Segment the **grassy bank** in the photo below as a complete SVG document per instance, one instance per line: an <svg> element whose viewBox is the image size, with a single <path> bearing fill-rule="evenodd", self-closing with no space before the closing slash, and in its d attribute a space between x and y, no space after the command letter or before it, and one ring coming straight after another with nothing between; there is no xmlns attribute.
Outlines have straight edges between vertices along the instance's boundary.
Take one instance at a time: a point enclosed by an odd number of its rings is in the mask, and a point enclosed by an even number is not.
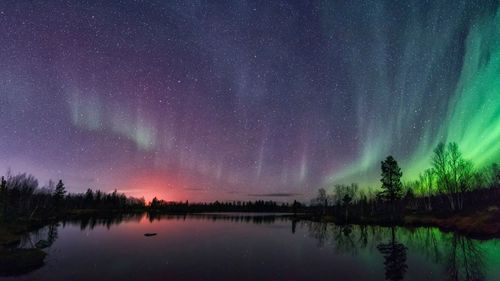
<svg viewBox="0 0 500 281"><path fill-rule="evenodd" d="M496 205L473 211L466 211L445 217L425 214L419 215L406 215L403 220L404 225L417 226L434 226L446 231L452 231L460 233L470 237L479 239L500 238L500 210Z"/></svg>
<svg viewBox="0 0 500 281"><path fill-rule="evenodd" d="M444 231L460 233L465 236L477 239L485 239L500 238L500 208L496 206L490 206L479 209L464 211L457 213L450 214L428 213L419 213L405 214L393 221L388 217L377 216L363 217L350 217L348 221L336 217L332 215L324 215L304 214L294 217L300 220L308 220L320 222L331 222L339 224L352 224L390 226L421 227L437 227Z"/></svg>

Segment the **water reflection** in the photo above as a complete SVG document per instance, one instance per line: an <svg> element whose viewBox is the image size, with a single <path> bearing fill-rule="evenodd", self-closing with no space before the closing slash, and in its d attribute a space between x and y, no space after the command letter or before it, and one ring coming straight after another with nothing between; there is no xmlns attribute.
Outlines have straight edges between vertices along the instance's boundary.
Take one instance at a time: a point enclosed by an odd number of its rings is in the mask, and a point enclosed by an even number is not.
<svg viewBox="0 0 500 281"><path fill-rule="evenodd" d="M404 244L400 243L396 240L395 233L395 227L391 227L391 237L390 242L386 243L382 243L377 246L377 248L384 257L384 262L385 276L386 280L396 281L403 280L405 274L408 267L406 263L407 255L407 248Z"/></svg>
<svg viewBox="0 0 500 281"><path fill-rule="evenodd" d="M147 219L151 222L163 220L184 220L188 219L193 220L226 221L238 223L271 224L278 222L289 221L290 215L286 214L281 215L260 213L255 214L243 213L210 213L188 214L168 214L156 213L147 213L146 215Z"/></svg>
<svg viewBox="0 0 500 281"><path fill-rule="evenodd" d="M78 225L81 230L92 230L99 225L109 229L114 226L117 226L123 223L128 223L133 222L140 223L145 218L151 223L164 220L181 220L185 221L186 219L193 220L227 221L237 223L271 224L278 222L289 221L289 215L285 214L281 215L271 214L222 213L211 213L189 214L167 214L150 212L152 213L113 214L111 214L104 216L88 215L61 221L62 226L71 225Z"/></svg>
<svg viewBox="0 0 500 281"><path fill-rule="evenodd" d="M31 272L44 266L45 262L46 253L40 250L51 246L57 240L57 224L52 224L45 227L39 228L30 233L27 233L20 236L18 240L13 241L12 243L0 245L0 276L18 276L30 273Z"/></svg>
<svg viewBox="0 0 500 281"><path fill-rule="evenodd" d="M484 265L484 253L477 245L474 241L454 234L449 238L447 239L449 245L446 262L446 267L449 278L450 281L460 281L458 280L476 281L485 280L483 269Z"/></svg>
<svg viewBox="0 0 500 281"><path fill-rule="evenodd" d="M410 228L357 225L342 225L294 220L287 215L279 216L264 214L249 215L245 214L226 214L222 213L186 215L133 214L101 217L89 216L78 219L71 219L48 225L23 237L16 245L11 245L8 249L4 247L0 249L0 276L20 275L29 273L43 266L43 258L41 263L31 265L22 270L15 272L12 267L2 266L8 264L19 264L32 262L16 253L22 253L29 256L42 249L50 255L58 255L59 251L50 251L61 236L68 235L63 229L67 228L91 231L99 227L107 229L115 228L122 233L126 230L119 225L129 225L139 232L158 225L175 225L176 229L185 225L193 226L207 221L214 222L227 222L223 224L211 224L211 229L234 228L245 229L245 236L228 236L228 242L213 243L215 248L203 248L209 252L207 255L234 242L244 244L253 239L254 246L270 241L272 237L283 236L287 232L293 234L293 238L288 238L287 247L299 249L298 253L304 251L306 241L314 242L315 246L307 248L307 252L314 253L321 249L332 253L333 257L351 256L349 268L344 271L379 268L382 275L361 280L378 280L384 276L386 280L396 281L414 278L415 268L428 268L438 266L427 271L437 271L440 276L433 276L427 280L473 281L490 280L486 271L487 261L492 259L491 254L487 255L482 242L451 233L444 233L435 228ZM180 236L176 236L165 228L156 240L141 240L143 235L130 236L133 242L148 241L144 246L174 237L183 237L179 245L191 241L187 232L181 232ZM180 263L189 264L194 257L187 251L181 247L177 255ZM72 247L80 243L77 233L73 233L64 247ZM368 268L361 267L362 257L369 257L370 263ZM289 255L282 258L281 263L291 262ZM307 262L307 257L300 255L300 263ZM256 229L260 229L258 238L252 238ZM205 247L211 244L212 238L208 238L210 244L199 244ZM245 248L244 257L248 252L253 248ZM257 228L248 224L262 225ZM273 243L266 246L273 248ZM265 236L266 240L258 240ZM171 247L169 251L176 251ZM159 253L162 247L158 247Z"/></svg>
<svg viewBox="0 0 500 281"><path fill-rule="evenodd" d="M338 225L326 223L318 223L308 222L307 225L310 236L316 239L319 247L323 247L327 244L331 244L337 253L347 253L355 255L361 250L376 248L383 257L384 261L385 279L393 281L404 280L408 267L407 262L408 253L422 254L444 268L449 281L478 281L485 280L485 254L480 242L454 233L444 233L435 228L417 228L413 229L397 227L387 227L350 225Z"/></svg>
<svg viewBox="0 0 500 281"><path fill-rule="evenodd" d="M116 226L125 222L140 222L144 215L143 213L130 213L128 214L120 214L96 215L92 215L92 214L80 216L77 218L67 219L62 221L62 225L65 226L66 224L73 225L79 225L81 230L93 230L97 226L103 226L109 229L113 226Z"/></svg>

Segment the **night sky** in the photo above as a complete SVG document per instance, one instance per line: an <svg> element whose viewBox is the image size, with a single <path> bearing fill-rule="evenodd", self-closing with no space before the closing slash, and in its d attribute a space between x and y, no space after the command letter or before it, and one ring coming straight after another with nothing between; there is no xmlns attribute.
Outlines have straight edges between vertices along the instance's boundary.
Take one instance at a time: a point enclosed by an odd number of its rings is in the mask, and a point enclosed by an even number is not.
<svg viewBox="0 0 500 281"><path fill-rule="evenodd" d="M50 179L63 179L71 192L81 192L89 188L111 191L115 188L132 196L159 196L168 200L263 199L288 200L309 198L319 188L338 183L358 182L362 187L379 185L380 160L391 154L399 161L405 180L412 180L429 165L432 150L439 141L456 141L466 157L480 167L500 161L500 14L497 1L200 1L45 1L1 0L0 8L0 172L29 172L39 178L42 186Z"/></svg>

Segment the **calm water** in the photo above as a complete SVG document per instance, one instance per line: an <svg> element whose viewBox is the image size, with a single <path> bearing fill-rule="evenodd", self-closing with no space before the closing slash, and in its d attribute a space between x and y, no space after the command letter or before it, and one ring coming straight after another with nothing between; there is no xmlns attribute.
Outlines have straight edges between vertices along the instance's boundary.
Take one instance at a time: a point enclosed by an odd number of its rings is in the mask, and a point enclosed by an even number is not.
<svg viewBox="0 0 500 281"><path fill-rule="evenodd" d="M304 222L295 223L285 218L265 216L246 216L234 215L203 215L185 217L165 216L158 218L143 216L116 219L64 222L42 229L23 242L27 245L43 239L52 244L44 250L48 253L43 267L21 276L2 278L0 280L345 280L495 280L500 281L500 240L478 241L450 233L443 233L434 228L416 228L418 229L349 226ZM144 237L145 232L157 232L158 236Z"/></svg>

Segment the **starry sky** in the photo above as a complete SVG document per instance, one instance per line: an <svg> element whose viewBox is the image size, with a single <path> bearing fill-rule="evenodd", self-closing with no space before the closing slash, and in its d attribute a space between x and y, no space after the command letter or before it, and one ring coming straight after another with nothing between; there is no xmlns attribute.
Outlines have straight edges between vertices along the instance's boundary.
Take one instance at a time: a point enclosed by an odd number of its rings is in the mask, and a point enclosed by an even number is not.
<svg viewBox="0 0 500 281"><path fill-rule="evenodd" d="M413 179L430 164L431 151L439 141L456 141L465 155L479 167L500 161L500 13L498 1L359 1L180 1L2 0L0 7L0 171L31 172L45 185L49 179L63 179L71 192L81 192L89 188L120 191L132 196L151 198L155 195L170 200L203 200L263 199L288 200L309 198L319 188L338 183L358 182L361 186L378 186L380 160L391 154L400 162L406 180Z"/></svg>

